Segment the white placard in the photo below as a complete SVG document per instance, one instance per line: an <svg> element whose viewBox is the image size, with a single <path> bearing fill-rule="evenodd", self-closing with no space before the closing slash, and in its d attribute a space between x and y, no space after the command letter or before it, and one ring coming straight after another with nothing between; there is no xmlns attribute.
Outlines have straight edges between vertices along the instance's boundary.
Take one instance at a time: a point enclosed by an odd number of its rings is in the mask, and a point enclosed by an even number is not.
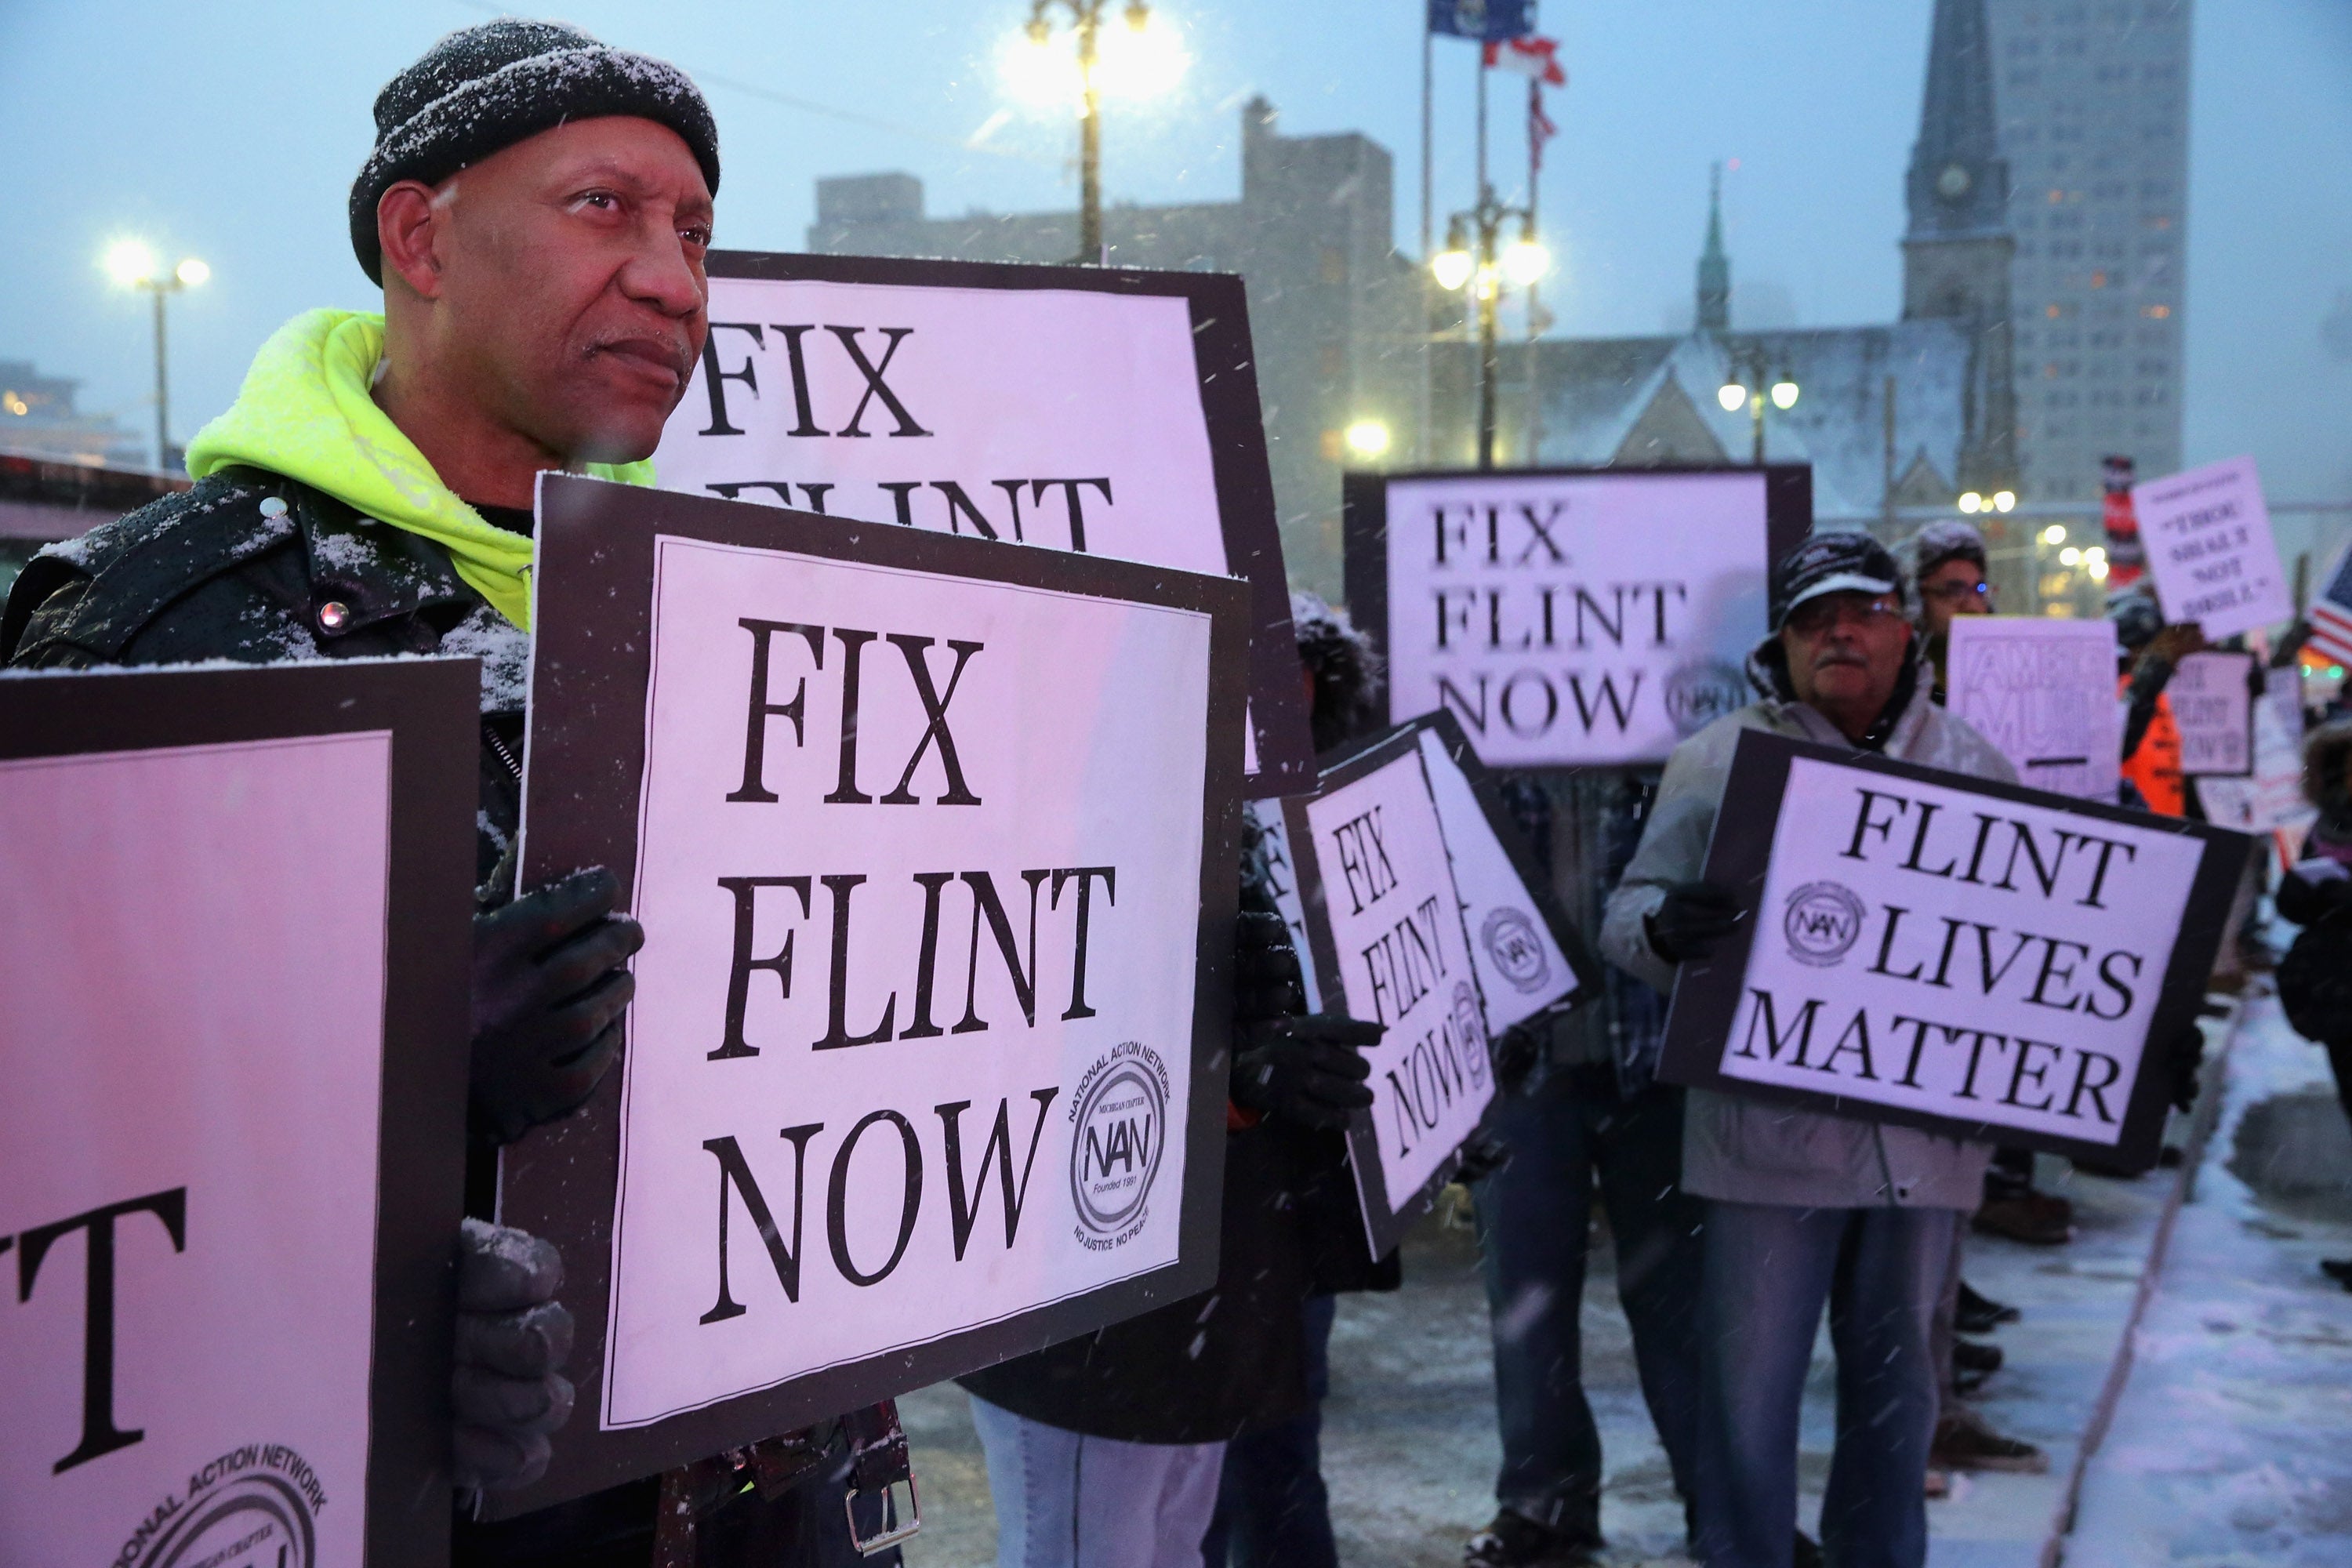
<svg viewBox="0 0 2352 1568"><path fill-rule="evenodd" d="M22 1564L357 1565L365 1556L393 738L358 734L0 762L0 969L6 976L0 1035L0 1243L8 1283L0 1312L0 1561Z"/></svg>
<svg viewBox="0 0 2352 1568"><path fill-rule="evenodd" d="M1735 1080L1839 1095L1862 1103L2111 1145L2120 1139L2149 1026L2203 850L2197 838L1799 756L1790 761L1734 1022L1722 1046L1721 1072Z"/></svg>
<svg viewBox="0 0 2352 1568"><path fill-rule="evenodd" d="M1391 480L1386 489L1386 588L1391 719L1398 722L1442 708L1454 711L1490 768L1662 762L1679 741L1749 700L1743 660L1766 630L1767 476L1749 471L1694 474L1469 475Z"/></svg>
<svg viewBox="0 0 2352 1568"><path fill-rule="evenodd" d="M1417 748L1305 803L1339 984L1326 1005L1387 1027L1381 1042L1365 1049L1375 1101L1368 1115L1382 1187L1375 1194L1364 1183L1363 1141L1356 1140L1356 1168L1376 1256L1393 1245L1380 1231L1412 1198L1476 1126L1494 1094L1481 1001L1468 950L1445 839L1422 758Z"/></svg>
<svg viewBox="0 0 2352 1568"><path fill-rule="evenodd" d="M1267 864L1270 893L1289 931L1292 948L1299 962L1307 1011L1311 1014L1322 1012L1322 1001L1307 923L1308 917L1302 896L1296 860L1290 847L1287 826L1278 799L1246 803L1246 809L1263 838Z"/></svg>
<svg viewBox="0 0 2352 1568"><path fill-rule="evenodd" d="M2247 778L2207 776L2193 780L2199 799L2213 824L2248 833L2305 830L2318 814L2303 793L2301 673L2295 667L2269 668L2263 699L2253 707L2253 773Z"/></svg>
<svg viewBox="0 0 2352 1568"><path fill-rule="evenodd" d="M2164 689L2180 739L2180 772L2185 775L2217 774L2245 776L2252 771L2253 703L2250 682L2254 671L2254 656L2245 652L2210 651L2185 655Z"/></svg>
<svg viewBox="0 0 2352 1568"><path fill-rule="evenodd" d="M2292 619L2296 610L2278 553L2252 458L2240 458L2133 486L2133 505L2159 601L2169 621L2200 623L2208 637L2217 639Z"/></svg>
<svg viewBox="0 0 2352 1568"><path fill-rule="evenodd" d="M1423 729L1418 740L1447 846L1489 1034L1495 1036L1565 1001L1583 982L1559 947L1518 871L1478 802L1469 780L1435 731Z"/></svg>
<svg viewBox="0 0 2352 1568"><path fill-rule="evenodd" d="M1210 618L1197 612L664 536L657 538L635 910L647 932L631 1017L602 1422L627 1427L977 1326L1166 1266L1177 1259L1192 1047L1210 651Z"/></svg>
<svg viewBox="0 0 2352 1568"><path fill-rule="evenodd" d="M2021 784L2053 792L2113 803L2120 776L2121 716L2116 695L2116 658L2114 630L2109 622L2029 616L1957 616L1948 630L1946 682L1949 710L1990 741L2014 766Z"/></svg>

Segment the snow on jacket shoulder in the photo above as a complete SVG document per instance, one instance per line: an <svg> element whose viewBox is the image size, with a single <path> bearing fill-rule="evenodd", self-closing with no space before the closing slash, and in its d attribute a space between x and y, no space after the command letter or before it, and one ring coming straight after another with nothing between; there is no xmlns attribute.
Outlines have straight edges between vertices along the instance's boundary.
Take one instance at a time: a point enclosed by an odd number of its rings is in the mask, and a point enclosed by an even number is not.
<svg viewBox="0 0 2352 1568"><path fill-rule="evenodd" d="M1979 1202L1988 1148L1925 1131L1754 1100L1717 1091L1694 1089L1686 1096L1684 1186L1697 1195L1715 1199L1823 1207L1893 1205L1974 1209ZM1649 945L1643 921L1663 903L1667 886L1699 879L1740 733L1750 729L1834 745L1849 744L1820 713L1801 703L1769 697L1722 718L1680 744L1669 758L1643 840L1606 907L1601 944L1608 959L1662 991L1671 991L1675 969ZM1976 777L2014 783L2015 773L2004 756L1967 723L1932 702L1922 681L1890 732L1884 752L1890 757Z"/></svg>

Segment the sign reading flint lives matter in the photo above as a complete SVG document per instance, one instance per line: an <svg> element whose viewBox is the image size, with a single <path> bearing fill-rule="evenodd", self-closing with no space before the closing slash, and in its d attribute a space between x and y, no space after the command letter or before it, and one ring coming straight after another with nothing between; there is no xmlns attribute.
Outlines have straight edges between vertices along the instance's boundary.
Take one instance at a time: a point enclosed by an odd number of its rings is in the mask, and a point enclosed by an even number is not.
<svg viewBox="0 0 2352 1568"><path fill-rule="evenodd" d="M1680 966L1660 1074L1669 1081L1800 1102L1845 1114L2143 1167L2155 1160L2170 1085L2168 1066L2150 1058L2191 1026L2247 847L2236 833L1749 731L1740 737L1725 797L1742 805L1717 821L1706 877L1738 890L1749 916L1712 960Z"/></svg>
<svg viewBox="0 0 2352 1568"><path fill-rule="evenodd" d="M2253 460L2243 457L2134 485L2132 500L2159 601L2168 620L2200 623L2208 637L2217 639L2292 619L2296 610L2278 553Z"/></svg>
<svg viewBox="0 0 2352 1568"><path fill-rule="evenodd" d="M595 863L622 873L645 933L623 1062L587 1110L509 1152L501 1213L562 1243L591 1403L560 1446L548 1480L500 1506L515 1512L761 1437L1064 1339L1203 1288L1214 1278L1224 1087L1205 1064L1227 1051L1247 590L1234 581L576 479L542 480L523 868L526 884Z"/></svg>
<svg viewBox="0 0 2352 1568"><path fill-rule="evenodd" d="M1958 616L1952 620L1946 664L1948 706L2006 755L2022 782L2033 787L2084 798L2114 801L2119 778L2121 721L2116 696L2115 632L2109 622L2028 616Z"/></svg>
<svg viewBox="0 0 2352 1568"><path fill-rule="evenodd" d="M427 1568L448 1562L450 1267L462 1205L478 669L471 659L0 677L0 1561L14 1564Z"/></svg>
<svg viewBox="0 0 2352 1568"><path fill-rule="evenodd" d="M2262 678L2254 654L2241 651L2211 650L2182 656L2165 689L2179 736L2181 752L2180 768L2183 774L2248 776L2253 770L2255 691Z"/></svg>
<svg viewBox="0 0 2352 1568"><path fill-rule="evenodd" d="M1441 708L1454 713L1487 766L1529 767L1662 762L1679 741L1748 700L1743 660L1765 632L1768 562L1801 540L1812 523L1809 467L1729 469L1559 470L1349 476L1345 482L1346 589L1358 621L1381 639L1389 661L1390 717L1398 722Z"/></svg>
<svg viewBox="0 0 2352 1568"><path fill-rule="evenodd" d="M1450 1171L1454 1153L1478 1123L1494 1093L1484 1012L1441 821L1415 731L1406 729L1326 771L1316 796L1285 801L1290 847L1298 865L1324 1008L1386 1026L1383 1040L1366 1049L1374 1104L1350 1120L1351 1160L1373 1257L1385 1256Z"/></svg>
<svg viewBox="0 0 2352 1568"><path fill-rule="evenodd" d="M1251 583L1254 627L1245 767L1262 795L1310 786L1314 775L1242 281L1232 275L719 251L709 256L709 335L695 382L673 415L654 460L665 489L1110 557Z"/></svg>

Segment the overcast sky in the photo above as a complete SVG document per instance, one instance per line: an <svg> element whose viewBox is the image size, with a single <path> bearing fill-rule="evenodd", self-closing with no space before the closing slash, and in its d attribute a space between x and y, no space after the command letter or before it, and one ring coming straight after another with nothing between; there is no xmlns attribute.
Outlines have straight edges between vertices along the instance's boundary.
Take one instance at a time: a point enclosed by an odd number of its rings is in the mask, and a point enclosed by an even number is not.
<svg viewBox="0 0 2352 1568"><path fill-rule="evenodd" d="M0 102L9 106L0 179L0 354L85 380L83 403L145 426L151 366L145 310L109 288L95 261L109 238L132 233L212 264L213 282L173 303L174 435L182 439L230 399L254 347L279 321L310 305L374 306L345 238L344 197L373 136L368 108L380 83L442 34L499 9L462 0L0 0ZM1887 321L1898 310L1901 180L1918 111L1931 0L1546 0L1571 78L1539 195L1549 238L1566 268L1548 289L1562 333L1653 332L1687 310L1710 160L1738 160L1726 185L1730 248L1744 305L1810 326ZM2191 129L2188 443L2190 462L2253 451L2273 499L2352 499L2352 0L2198 0ZM1010 108L998 60L1028 10L1024 0L934 0L817 5L805 0L565 0L557 13L614 43L671 58L702 78L722 130L721 244L742 248L800 249L818 175L902 169L921 176L933 214L1066 207L1074 202L1073 124ZM1177 92L1107 114L1105 185L1113 201L1221 200L1236 195L1239 104L1262 91L1291 133L1360 129L1396 153L1398 243L1419 244L1419 0L1164 0L1194 62ZM1438 211L1469 203L1471 46L1439 43ZM1507 188L1524 184L1525 145L1515 98L1497 112L1496 159Z"/></svg>

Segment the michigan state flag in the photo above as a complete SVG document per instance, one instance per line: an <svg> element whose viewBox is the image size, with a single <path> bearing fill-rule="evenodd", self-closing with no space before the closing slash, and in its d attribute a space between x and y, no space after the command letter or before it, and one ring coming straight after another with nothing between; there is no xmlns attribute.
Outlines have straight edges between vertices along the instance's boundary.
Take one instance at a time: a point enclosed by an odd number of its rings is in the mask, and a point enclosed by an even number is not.
<svg viewBox="0 0 2352 1568"><path fill-rule="evenodd" d="M1535 0L1429 0L1429 31L1434 33L1493 42L1524 37L1532 32L1536 24Z"/></svg>

